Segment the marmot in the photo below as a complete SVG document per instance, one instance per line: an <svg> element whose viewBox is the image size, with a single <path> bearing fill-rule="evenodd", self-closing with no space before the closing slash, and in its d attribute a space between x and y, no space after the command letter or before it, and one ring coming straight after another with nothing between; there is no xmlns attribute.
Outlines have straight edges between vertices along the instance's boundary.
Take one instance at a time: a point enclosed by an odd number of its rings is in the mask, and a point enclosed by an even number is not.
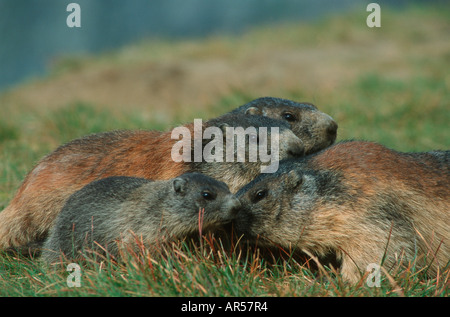
<svg viewBox="0 0 450 317"><path fill-rule="evenodd" d="M0 214L0 249L21 247L45 239L48 230L69 196L92 181L110 176L124 176L139 177L157 180L164 180L173 178L187 172L199 172L225 182L233 193L261 172L262 161L225 163L200 161L182 162L174 162L172 158L172 150L177 141L171 138L172 132L144 131L116 131L96 134L74 140L60 147L44 158L29 172L12 201ZM202 128L218 126L224 131L231 127L253 127L257 130L267 127L267 140L270 145L272 140L271 128L279 128L279 159L304 155L304 149L302 141L294 135L286 122L262 116L235 114L227 114L204 123ZM179 140L194 147L196 144L194 127L192 123L185 126L190 134L190 138ZM200 140L203 147L209 140ZM224 135L223 146L228 144Z"/></svg>
<svg viewBox="0 0 450 317"><path fill-rule="evenodd" d="M436 272L439 267L446 267L450 258L450 151L437 151L421 153L403 153L392 150L376 143L361 141L350 141L340 143L315 154L303 158L282 161L276 174L261 174L237 193L243 206L236 219L236 230L251 239L258 239L258 245L265 243L304 250L322 257L333 251L341 264L341 272L344 279L353 283L358 282L370 263L384 264L387 268L402 260L406 262L415 259L418 266L430 265L428 272Z"/></svg>
<svg viewBox="0 0 450 317"><path fill-rule="evenodd" d="M87 185L75 193L69 198L56 219L54 227L50 229L48 238L44 244L42 255L43 260L49 263L57 262L60 258L60 251L69 259L79 258L84 247L102 253L106 249L112 256L117 256L121 244L133 246L137 239L150 247L157 245L162 242L178 239L182 239L191 233L199 231L200 227L205 229L219 226L232 220L240 206L240 202L229 190L228 186L224 183L199 173L187 173L170 180L160 181L152 181L147 179L121 176L110 177L95 181Z"/></svg>
<svg viewBox="0 0 450 317"><path fill-rule="evenodd" d="M303 141L305 148L305 156L323 149L333 144L336 139L338 126L331 116L320 111L313 104L305 102L298 103L291 100L271 97L263 97L254 100L233 110L232 113L243 113L255 115L262 115L273 118L287 121L290 125L293 132Z"/></svg>

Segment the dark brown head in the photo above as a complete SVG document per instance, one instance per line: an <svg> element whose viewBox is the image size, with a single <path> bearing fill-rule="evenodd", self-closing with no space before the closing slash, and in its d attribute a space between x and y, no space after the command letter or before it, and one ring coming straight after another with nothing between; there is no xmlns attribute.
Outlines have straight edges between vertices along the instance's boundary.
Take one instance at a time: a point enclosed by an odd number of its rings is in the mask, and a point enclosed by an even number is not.
<svg viewBox="0 0 450 317"><path fill-rule="evenodd" d="M171 180L173 192L168 192L166 197L170 197L170 202L166 202L165 209L173 216L172 221L176 231L181 231L192 232L199 228L199 220L203 227L219 226L231 221L239 210L241 206L239 201L230 191L228 187L225 183L199 173L187 173Z"/></svg>
<svg viewBox="0 0 450 317"><path fill-rule="evenodd" d="M337 131L338 125L330 116L318 110L313 104L307 103L299 103L286 99L267 97L263 97L254 100L232 111L232 113L242 113L254 115L261 115L280 120L286 121L295 135L301 139L305 146L305 154L310 154L316 152L329 146L335 142L337 135Z"/></svg>
<svg viewBox="0 0 450 317"><path fill-rule="evenodd" d="M278 168L278 162L283 159L304 156L304 146L302 141L295 135L286 122L263 116L245 115L238 113L231 113L207 121L204 125L201 154L197 161L194 159L193 170L210 176L225 182L233 193L253 179L262 172L267 173L275 172Z"/></svg>
<svg viewBox="0 0 450 317"><path fill-rule="evenodd" d="M316 170L309 168L306 162L295 160L280 161L280 167L278 172L273 174L262 174L238 191L236 195L241 202L242 207L235 220L235 226L238 233L251 240L257 239L263 243L288 247L307 242L308 227L321 209L332 205L343 195L338 178L332 172Z"/></svg>
<svg viewBox="0 0 450 317"><path fill-rule="evenodd" d="M295 217L296 215L293 211L294 198L297 190L303 180L294 170L289 173L278 175L278 173L262 175L241 189L236 195L241 202L242 208L235 220L235 227L238 234L243 234L246 239L259 241L258 243L264 245L274 245L287 246L291 241L294 242L300 235L300 231L302 220Z"/></svg>

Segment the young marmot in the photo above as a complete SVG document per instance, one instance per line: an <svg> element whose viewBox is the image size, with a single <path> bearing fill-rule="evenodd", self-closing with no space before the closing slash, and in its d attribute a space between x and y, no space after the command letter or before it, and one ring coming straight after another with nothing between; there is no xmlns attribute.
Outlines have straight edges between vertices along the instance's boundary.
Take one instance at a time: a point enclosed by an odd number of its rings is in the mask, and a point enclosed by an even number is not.
<svg viewBox="0 0 450 317"><path fill-rule="evenodd" d="M333 251L341 263L341 272L344 279L353 283L358 282L370 263L381 264L390 267L397 263L415 260L418 267L429 265L429 273L436 273L438 269L446 266L450 258L450 151L437 151L422 153L401 153L372 142L350 141L337 144L316 154L300 159L280 162L279 170L273 174L261 175L240 190L237 194L244 206L236 218L236 229L250 239L258 239L258 244L278 245L284 247L301 249L322 257Z"/></svg>
<svg viewBox="0 0 450 317"><path fill-rule="evenodd" d="M164 181L153 181L141 178L119 176L105 178L91 183L75 193L70 197L59 214L43 247L42 256L45 262L52 263L60 260L61 251L67 259L75 259L79 257L85 248L99 252L106 250L113 256L117 256L119 248L122 244L134 246L137 239L151 247L161 242L177 239L181 239L194 232L199 231L199 227L208 229L230 222L240 207L240 202L229 190L227 185L212 178L199 173L187 173L173 179Z"/></svg>

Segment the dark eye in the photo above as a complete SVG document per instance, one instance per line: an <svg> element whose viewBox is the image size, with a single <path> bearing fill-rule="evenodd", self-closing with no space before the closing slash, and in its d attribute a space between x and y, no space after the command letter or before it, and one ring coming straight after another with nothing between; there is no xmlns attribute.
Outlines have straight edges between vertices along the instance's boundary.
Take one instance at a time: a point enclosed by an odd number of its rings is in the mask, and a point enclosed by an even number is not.
<svg viewBox="0 0 450 317"><path fill-rule="evenodd" d="M201 194L204 199L209 200L213 200L215 198L213 194L212 193L207 191L203 191Z"/></svg>
<svg viewBox="0 0 450 317"><path fill-rule="evenodd" d="M253 203L259 202L261 200L267 196L267 190L263 189L264 190L259 190L254 194L253 199Z"/></svg>
<svg viewBox="0 0 450 317"><path fill-rule="evenodd" d="M296 116L294 114L287 112L286 112L282 114L283 119L284 119L289 122L292 122L297 120Z"/></svg>

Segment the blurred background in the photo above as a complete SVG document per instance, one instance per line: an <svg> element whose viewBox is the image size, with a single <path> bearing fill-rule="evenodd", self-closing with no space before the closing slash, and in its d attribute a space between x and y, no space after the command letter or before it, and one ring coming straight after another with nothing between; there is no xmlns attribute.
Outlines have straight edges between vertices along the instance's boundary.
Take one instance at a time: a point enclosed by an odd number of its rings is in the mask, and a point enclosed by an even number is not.
<svg viewBox="0 0 450 317"><path fill-rule="evenodd" d="M338 139L363 139L376 141L402 151L420 151L449 148L450 94L450 1L375 1L381 6L381 28L369 28L366 23L368 1L352 0L320 0L314 1L292 0L128 0L79 0L75 1L49 0L0 0L0 207L5 204L26 173L38 159L64 142L91 133L116 129L168 129L196 118L208 118L219 115L258 97L271 96L314 103L321 110L335 118L339 125ZM81 28L68 28L66 7L73 1L81 6Z"/></svg>
<svg viewBox="0 0 450 317"><path fill-rule="evenodd" d="M114 49L150 37L160 37L176 39L208 36L212 34L241 33L251 27L289 21L314 21L326 15L353 10L364 11L367 5L366 1L344 0L339 1L327 0L310 1L300 0L248 0L244 1L234 0L187 0L134 0L130 1L110 0L89 0L67 1L56 0L36 1L28 0L22 1L0 0L0 36L1 40L0 55L0 89L20 81L29 76L42 74L54 59L67 54L94 53ZM71 29L66 26L66 6L72 2L78 3L82 10L82 29ZM403 0L381 1L381 5L403 9L409 1Z"/></svg>

